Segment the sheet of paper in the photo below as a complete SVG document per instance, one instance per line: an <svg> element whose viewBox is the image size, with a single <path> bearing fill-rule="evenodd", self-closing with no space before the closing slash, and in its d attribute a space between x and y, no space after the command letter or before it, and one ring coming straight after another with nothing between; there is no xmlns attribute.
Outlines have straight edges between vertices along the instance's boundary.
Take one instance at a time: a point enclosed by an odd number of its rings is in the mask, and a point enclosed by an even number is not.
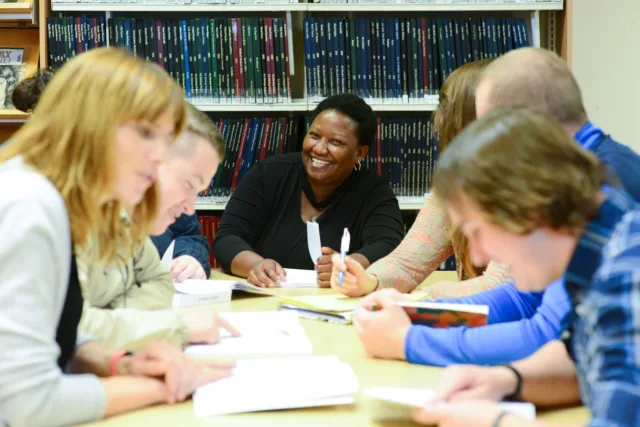
<svg viewBox="0 0 640 427"><path fill-rule="evenodd" d="M431 400L435 397L435 391L430 389L403 388L397 387L371 387L364 390L363 394L376 399L413 407L422 407L428 405ZM500 403L504 410L527 420L534 420L536 417L536 410L534 404L523 402L502 402Z"/></svg>
<svg viewBox="0 0 640 427"><path fill-rule="evenodd" d="M350 298L341 294L330 294L326 295L300 296L288 296L278 295L279 304L284 304L293 305L313 310L329 312L338 312L342 313L354 310L363 298ZM409 295L412 300L418 300L424 297L425 293L414 293Z"/></svg>
<svg viewBox="0 0 640 427"><path fill-rule="evenodd" d="M237 282L224 280L202 280L190 279L179 283L174 281L174 286L177 291L186 294L197 295L201 295L222 292L227 291L231 291Z"/></svg>
<svg viewBox="0 0 640 427"><path fill-rule="evenodd" d="M233 413L325 405L353 403L353 395L358 389L358 380L350 366L342 362L335 356L311 356L307 357L240 360L231 376L198 388L193 398L195 415L200 416L208 416Z"/></svg>
<svg viewBox="0 0 640 427"><path fill-rule="evenodd" d="M171 269L171 265L173 258L175 244L175 240L173 240L163 255L161 261L164 266L170 271Z"/></svg>
<svg viewBox="0 0 640 427"><path fill-rule="evenodd" d="M184 350L188 355L205 357L216 356L243 357L249 356L254 357L280 355L300 355L312 353L312 345L306 333L299 322L297 312L286 312L274 311L272 312L256 312L222 313L221 315L233 325L241 333L241 337L233 337L225 330L221 330L221 339L219 343L212 345L191 345Z"/></svg>
<svg viewBox="0 0 640 427"><path fill-rule="evenodd" d="M317 273L315 270L311 270L293 269L285 268L286 276L287 277L286 281L280 284L281 287L317 287Z"/></svg>
<svg viewBox="0 0 640 427"><path fill-rule="evenodd" d="M321 246L319 227L318 223L311 221L307 221L307 235L308 247L310 256L314 263L314 265L317 265L317 259L322 255Z"/></svg>

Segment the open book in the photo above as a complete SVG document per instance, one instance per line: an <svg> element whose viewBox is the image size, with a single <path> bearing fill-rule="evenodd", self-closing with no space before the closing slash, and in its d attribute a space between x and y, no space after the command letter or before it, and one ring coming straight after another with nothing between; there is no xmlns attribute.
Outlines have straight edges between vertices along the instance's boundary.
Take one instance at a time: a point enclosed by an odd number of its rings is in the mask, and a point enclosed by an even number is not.
<svg viewBox="0 0 640 427"><path fill-rule="evenodd" d="M364 390L363 394L371 398L392 404L410 407L424 407L430 403L434 398L436 394L434 390L428 389L407 388L393 387L371 387ZM532 403L520 402L501 402L500 404L504 410L522 418L528 420L535 420L536 416L536 408ZM375 405L374 408L383 413L385 409L379 405Z"/></svg>
<svg viewBox="0 0 640 427"><path fill-rule="evenodd" d="M473 327L486 326L489 312L489 305L460 304L428 301L416 301L414 302L397 302L407 313L413 324L417 324L437 328L442 328L462 326Z"/></svg>
<svg viewBox="0 0 640 427"><path fill-rule="evenodd" d="M324 321L341 324L351 324L353 312L363 297L353 298L340 294L330 294L328 295L306 296L297 296L293 297L278 295L279 305L279 310L290 310L298 312L300 317ZM414 300L418 300L424 297L424 293L408 294Z"/></svg>
<svg viewBox="0 0 640 427"><path fill-rule="evenodd" d="M240 331L241 337L233 337L225 330L221 330L221 339L219 343L211 345L191 345L186 347L185 351L189 356L210 358L216 356L221 356L239 358L254 357L267 357L287 355L312 354L312 345L305 331L300 324L297 313L290 312L266 311L264 312L251 312L221 313L221 315Z"/></svg>
<svg viewBox="0 0 640 427"><path fill-rule="evenodd" d="M181 282L174 282L174 286L176 290L173 300L173 307L183 307L209 304L227 302L231 301L232 291L239 291L263 295L274 295L268 289L259 287L240 280L236 281L230 280L204 280L191 279ZM287 280L278 285L280 287L317 287L317 273L313 270L285 269ZM175 246L175 241L173 241L162 256L162 262L168 270L170 270Z"/></svg>
<svg viewBox="0 0 640 427"><path fill-rule="evenodd" d="M283 409L347 404L355 402L353 395L358 389L358 379L349 365L340 361L337 356L312 356L296 358L256 359L239 361L231 376L198 388L193 397L195 415L201 417L226 414Z"/></svg>

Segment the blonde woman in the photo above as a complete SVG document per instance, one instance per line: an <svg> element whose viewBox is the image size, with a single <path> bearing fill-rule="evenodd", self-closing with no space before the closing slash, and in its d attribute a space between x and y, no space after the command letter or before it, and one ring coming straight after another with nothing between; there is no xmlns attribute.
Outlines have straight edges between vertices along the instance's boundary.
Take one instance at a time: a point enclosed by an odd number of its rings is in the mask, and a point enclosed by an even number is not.
<svg viewBox="0 0 640 427"><path fill-rule="evenodd" d="M83 305L73 248L85 244L90 238L97 243L93 256L96 261L112 259L121 245L132 248L146 236L155 218L158 200L154 183L159 165L164 161L168 148L185 123L184 103L180 88L157 66L113 49L97 49L80 55L62 68L45 91L30 120L0 152L0 328L0 422L13 426L67 425L85 422L163 401L174 402L186 398L198 385L227 373L228 367L210 369L193 365L180 352L160 343L149 345L133 356L124 356L123 352L109 353L76 333ZM133 211L130 227L125 227L119 213L127 206ZM125 374L110 378L98 378L118 374Z"/></svg>

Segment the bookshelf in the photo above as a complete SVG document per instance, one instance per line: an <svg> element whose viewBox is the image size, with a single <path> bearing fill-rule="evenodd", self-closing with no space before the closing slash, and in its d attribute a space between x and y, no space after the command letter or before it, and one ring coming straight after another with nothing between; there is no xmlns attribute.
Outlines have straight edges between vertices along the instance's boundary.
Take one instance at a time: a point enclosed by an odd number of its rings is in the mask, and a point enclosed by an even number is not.
<svg viewBox="0 0 640 427"><path fill-rule="evenodd" d="M136 3L130 1L118 2L119 1L103 2L103 1L53 1L41 0L46 3L42 8L45 12L40 18L41 25L47 28L47 18L55 16L57 19L72 16L76 19L70 21L60 21L59 25L70 25L67 31L74 34L81 26L88 25L87 33L92 34L91 25L100 32L101 25L107 28L105 34L109 35L109 22L121 25L117 31L127 31L126 25L131 25L131 40L120 36L120 46L126 43L131 49L135 49L135 38L142 44L137 46L138 51L142 49L143 55L149 55L149 47L141 48L144 44L135 32L134 27L149 29L149 43L152 51L157 44L153 39L154 28L158 28L158 35L177 30L179 35L186 19L188 29L184 29L184 40L187 40L187 32L190 38L193 31L194 40L202 34L202 39L208 40L213 45L213 37L208 39L204 35L211 24L211 34L214 34L214 26L220 31L218 34L226 34L224 31L228 31L228 38L223 40L221 35L216 43L221 43L217 49L227 49L232 61L226 63L225 73L232 73L239 53L240 70L243 60L248 62L251 55L251 41L257 40L250 35L262 31L264 18L264 31L273 31L273 37L281 37L274 40L276 61L279 53L283 56L277 71L269 71L265 67L259 72L255 71L255 75L250 66L244 65L245 74L239 78L243 79L238 87L238 70L234 77L227 77L224 95L221 82L219 94L214 94L210 82L208 88L206 84L207 75L203 74L198 83L194 83L194 73L205 73L206 68L211 74L214 66L211 62L207 65L203 57L202 61L191 62L191 82L188 83L185 76L185 64L182 64L182 76L181 78L178 64L172 66L175 67L175 78L184 85L190 84L190 101L201 110L210 113L220 124L228 117L233 126L232 136L237 139L241 136L249 142L251 138L245 136L253 132L257 135L266 129L263 121L259 125L254 124L253 120L265 120L267 117L273 118L274 124L285 116L293 117L305 116L317 106L319 100L334 93L343 92L348 80L344 69L351 67L353 75L360 66L360 56L357 56L357 62L345 63L341 56L343 70L340 71L336 56L333 64L329 60L324 65L326 74L321 74L320 65L308 61L309 51L312 54L322 43L318 44L317 34L314 48L309 42L311 39L305 25L315 25L326 28L324 37L330 40L330 28L333 28L333 37L336 37L335 25L344 25L344 35L340 32L341 43L344 41L344 50L340 52L349 58L349 48L353 49L353 35L346 29L362 17L371 32L359 33L360 27L356 28L355 37L372 37L367 39L367 50L371 41L371 51L366 50L365 55L372 55L371 61L376 61L374 49L377 49L378 78L385 79L380 68L385 64L383 57L385 48L388 49L385 40L388 42L391 33L387 32L386 40L384 32L374 34L374 28L380 23L380 29L386 25L394 25L387 22L399 19L402 22L406 21L407 57L402 67L406 67L396 73L398 82L402 73L415 74L408 78L409 83L413 79L414 86L408 85L404 80L402 89L408 88L407 92L389 90L389 85L383 91L381 81L368 86L355 78L351 82L352 91L370 91L369 95L365 95L365 100L384 120L399 120L401 128L411 129L410 120L426 120L429 114L437 109L438 103L437 91L442 82L438 80L437 74L441 72L442 80L451 72L451 63L449 63L448 72L444 72L448 59L438 56L438 49L442 53L442 47L438 47L435 22L443 19L453 24L445 23L444 26L450 25L450 45L446 45L448 55L450 49L457 51L457 54L468 55L471 58L471 42L467 41L466 54L463 45L456 45L460 40L454 39L453 26L459 25L454 22L459 21L462 31L467 31L467 40L471 39L470 24L464 22L478 21L478 31L483 31L483 25L493 25L493 48L491 48L491 40L488 48L486 38L492 35L488 32L483 36L486 39L482 55L488 55L486 49L493 49L492 56L519 46L526 39L526 45L555 48L558 44L556 40L556 12L562 12L565 5L564 0L499 0L460 1L460 0L423 0L423 1L353 2L251 2L238 0L234 4L230 0L186 0L188 4L178 4L185 0L172 1L171 4L157 0L145 0ZM436 71L436 79L432 87L427 88L427 65L419 64L420 74L418 79L416 70L415 54L418 58L424 58L424 53L420 54L420 44L411 47L408 45L415 42L416 30L419 37L425 37L423 43L426 46L436 49L432 63L428 66L437 68L440 62L441 71ZM410 161L402 164L403 160L398 161L403 165L399 170L393 169L395 166L382 166L382 174L404 183L406 173L403 168L408 168L412 170L408 174L430 173L437 154L433 151L431 154L424 154L430 163L427 169L417 159L419 172L412 172L416 165ZM196 205L198 211L222 212L226 205L223 192L215 197L201 198ZM422 198L403 197L402 194L420 194L416 184L411 192L397 192L401 210L410 212L417 211L422 206ZM391 140L391 146L395 144L416 144L418 141L431 140L431 130L424 129L408 137L406 135L403 143L398 132L397 141ZM275 136L257 137L256 151L250 158L257 159L260 144L269 144L269 155L277 153L278 133ZM240 173L240 179L246 171L244 161L247 150L242 151L244 144L236 143L236 152L233 153L230 166L227 166L227 172L233 175L233 169L239 158L243 160L242 172ZM249 82L255 83L257 91L261 73L274 73L277 83L269 83L269 90L265 83L261 90L263 95L254 95L253 88L249 89ZM199 43L189 45L189 55L198 57L198 49L205 53L211 48L203 41L201 49ZM45 41L41 44L41 65L47 65L50 57L45 33ZM433 45L426 44L425 21L433 21ZM378 160L386 155L397 156L396 148L378 148ZM170 67L167 52L172 52L169 44L164 47L164 65L168 72ZM160 61L160 44L164 43L161 36L158 36L158 51L148 59ZM232 31L237 31L238 45L245 49L238 51L235 45L232 47ZM254 61L258 61L260 52L264 61L265 44L261 44L257 56L253 56ZM453 59L453 68L468 60L464 58ZM238 123L239 118L252 121L250 125ZM87 23L76 21L80 15L86 16ZM327 41L326 57L331 56L329 41ZM182 49L182 37L173 49ZM285 140L285 124L277 132L282 130L282 141ZM343 73L341 80L331 74ZM400 56L400 46L394 51L396 55ZM223 186L219 188L235 189L235 186ZM372 74L371 65L368 62L369 74ZM516 41L516 28L518 32L519 42ZM266 43L260 34L260 43ZM333 43L334 53L338 42ZM322 80L322 85L312 85ZM496 31L498 35L497 49L496 47ZM396 71L384 71L385 75ZM328 80L336 78L330 85ZM60 45L57 47L57 53L60 53ZM409 32L409 24L414 33ZM271 45L271 55L275 54ZM266 94L273 89L274 94ZM398 185L396 188L409 188ZM375 69L373 81L376 82ZM266 24L269 18L273 22ZM270 30L267 25L274 25ZM254 52L258 45L253 45ZM259 19L258 30L255 29ZM483 47L480 40L480 51ZM507 36L506 28L510 28ZM443 40L440 33L440 42ZM278 51L278 42L281 43ZM414 176L413 181L418 182ZM247 43L244 47L243 40ZM69 54L68 48L65 55ZM411 59L410 52L414 55ZM377 167L380 174L380 166Z"/></svg>
<svg viewBox="0 0 640 427"><path fill-rule="evenodd" d="M20 1L9 3L0 3L0 22L7 21L11 21L15 22L20 21L29 21L36 24L36 18L35 12L37 9L37 3L34 3L34 0L18 0Z"/></svg>

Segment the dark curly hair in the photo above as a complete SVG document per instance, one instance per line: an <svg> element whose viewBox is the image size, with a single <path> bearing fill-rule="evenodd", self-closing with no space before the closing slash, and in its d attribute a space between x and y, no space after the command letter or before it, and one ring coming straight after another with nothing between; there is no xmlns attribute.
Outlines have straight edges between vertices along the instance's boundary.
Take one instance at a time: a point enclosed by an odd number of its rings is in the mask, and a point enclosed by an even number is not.
<svg viewBox="0 0 640 427"><path fill-rule="evenodd" d="M55 72L51 69L41 69L34 74L20 81L11 94L11 101L15 108L24 112L31 112L35 107L40 97L46 86L53 77Z"/></svg>
<svg viewBox="0 0 640 427"><path fill-rule="evenodd" d="M312 113L312 121L322 112L328 110L336 111L350 118L357 126L356 132L359 139L359 145L369 146L373 143L376 133L376 115L368 104L361 98L356 95L350 94L338 94L326 98L319 103Z"/></svg>

